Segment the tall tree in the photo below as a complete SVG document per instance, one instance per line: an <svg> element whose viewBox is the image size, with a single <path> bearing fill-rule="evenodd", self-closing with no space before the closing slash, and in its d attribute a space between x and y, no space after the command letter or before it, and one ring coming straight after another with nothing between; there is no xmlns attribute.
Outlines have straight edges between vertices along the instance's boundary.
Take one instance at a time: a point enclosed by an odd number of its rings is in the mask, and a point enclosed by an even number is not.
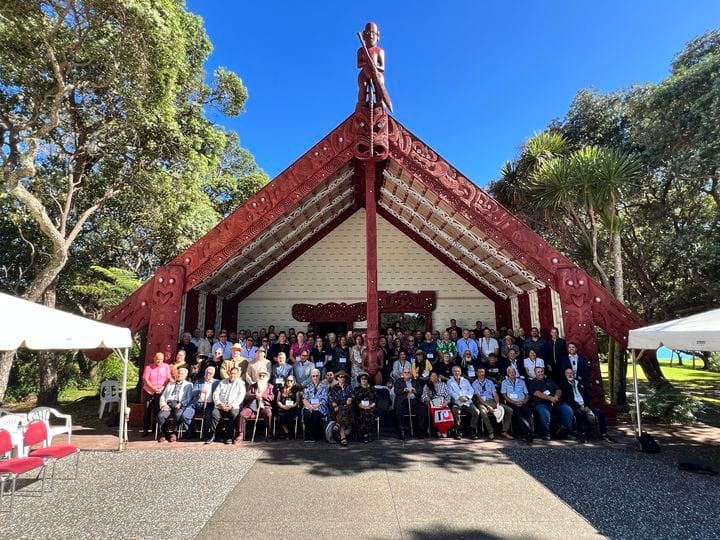
<svg viewBox="0 0 720 540"><path fill-rule="evenodd" d="M212 86L204 82L203 64L212 49L199 17L190 14L177 0L33 0L0 4L0 154L5 206L27 223L20 226L32 230L34 270L20 285L20 291L27 299L55 306L58 280L83 236L106 226L96 218L112 207L115 211L165 204L177 194L189 199L219 165L229 137L205 117L204 105L217 106L224 115L240 114L248 94L237 75L218 69ZM42 355L39 402L53 403L57 396L57 377L51 355ZM13 355L0 356L0 401L6 388ZM206 219L198 228L206 228L213 223Z"/></svg>

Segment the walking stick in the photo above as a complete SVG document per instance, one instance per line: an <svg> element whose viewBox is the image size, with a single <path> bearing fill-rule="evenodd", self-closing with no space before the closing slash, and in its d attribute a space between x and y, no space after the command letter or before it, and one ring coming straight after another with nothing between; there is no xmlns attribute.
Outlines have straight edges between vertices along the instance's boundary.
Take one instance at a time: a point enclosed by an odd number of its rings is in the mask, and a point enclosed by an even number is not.
<svg viewBox="0 0 720 540"><path fill-rule="evenodd" d="M411 437L414 437L414 433L412 415L410 394L408 394L408 398L407 398L409 417L410 429Z"/></svg>
<svg viewBox="0 0 720 540"><path fill-rule="evenodd" d="M259 415L262 404L263 406L262 396L260 396L260 398L257 403L257 409L255 413L255 420L253 428L253 431L251 439L251 443L254 443L255 436L256 434L257 424L259 419Z"/></svg>

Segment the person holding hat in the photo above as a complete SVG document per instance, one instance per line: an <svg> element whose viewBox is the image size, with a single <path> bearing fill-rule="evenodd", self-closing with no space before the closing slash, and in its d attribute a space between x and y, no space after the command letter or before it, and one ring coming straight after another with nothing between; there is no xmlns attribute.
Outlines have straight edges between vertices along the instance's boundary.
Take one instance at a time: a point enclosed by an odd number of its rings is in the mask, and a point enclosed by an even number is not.
<svg viewBox="0 0 720 540"><path fill-rule="evenodd" d="M354 393L345 370L340 370L335 375L337 383L329 387L328 399L331 419L335 421L341 445L347 446L346 428L352 425L353 419L353 411Z"/></svg>
<svg viewBox="0 0 720 540"><path fill-rule="evenodd" d="M233 442L234 444L244 440L245 429L247 420L255 418L256 423L261 417L265 422L267 432L271 434L267 438L272 441L272 433L269 432L272 425L272 407L274 400L273 386L269 383L269 370L261 366L258 370L258 381L249 385L245 395L244 406L240 412L237 421L237 436Z"/></svg>
<svg viewBox="0 0 720 540"><path fill-rule="evenodd" d="M242 356L242 344L234 344L231 348L231 359L223 361L220 371L221 378L225 379L229 377L230 370L234 367L238 368L241 381L246 381L246 376L248 365L248 360Z"/></svg>
<svg viewBox="0 0 720 540"><path fill-rule="evenodd" d="M366 373L362 373L357 377L358 385L354 393L353 400L355 407L355 427L358 435L364 443L369 443L371 439L370 435L374 426L377 410L378 398L374 388L370 383L370 376Z"/></svg>

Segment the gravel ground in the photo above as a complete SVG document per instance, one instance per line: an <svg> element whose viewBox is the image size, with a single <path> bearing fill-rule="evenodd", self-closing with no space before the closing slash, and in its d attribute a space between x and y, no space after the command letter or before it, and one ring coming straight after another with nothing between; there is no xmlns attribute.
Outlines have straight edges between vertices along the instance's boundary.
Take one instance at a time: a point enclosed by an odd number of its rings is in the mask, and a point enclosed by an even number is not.
<svg viewBox="0 0 720 540"><path fill-rule="evenodd" d="M121 453L88 451L82 452L78 480L56 480L54 491L40 498L21 491L16 494L13 514L3 512L0 516L0 538L65 539L90 539L111 538L154 539L193 538L252 466L261 452L229 450L197 451L183 450L154 451L132 450ZM58 467L58 475L67 477L73 470L72 459Z"/></svg>
<svg viewBox="0 0 720 540"><path fill-rule="evenodd" d="M695 449L671 449L655 455L649 455L620 445L609 447L578 448L572 451L562 448L544 448L537 444L535 448L506 448L504 453L582 515L602 533L613 539L704 538L720 538L720 514L717 509L717 498L720 491L720 476L707 476L681 471L677 468L678 458L689 454L703 459L716 467L720 449L706 447L702 452Z"/></svg>

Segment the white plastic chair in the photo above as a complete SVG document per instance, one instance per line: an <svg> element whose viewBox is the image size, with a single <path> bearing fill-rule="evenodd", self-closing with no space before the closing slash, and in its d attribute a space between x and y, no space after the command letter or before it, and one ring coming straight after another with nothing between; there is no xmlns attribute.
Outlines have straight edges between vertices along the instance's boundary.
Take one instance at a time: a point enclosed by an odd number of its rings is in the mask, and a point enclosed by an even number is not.
<svg viewBox="0 0 720 540"><path fill-rule="evenodd" d="M0 419L0 429L4 429L10 433L13 447L13 451L17 457L24 457L23 434L24 427L27 423L27 418L25 415L5 414Z"/></svg>
<svg viewBox="0 0 720 540"><path fill-rule="evenodd" d="M112 410L112 404L115 403L118 411L121 401L119 389L119 381L107 380L102 382L100 389L99 417L101 420L104 414L106 405L108 406L108 411Z"/></svg>
<svg viewBox="0 0 720 540"><path fill-rule="evenodd" d="M68 438L68 445L71 441L72 427L72 419L71 415L62 413L54 408L44 407L38 407L30 411L27 415L27 419L28 423L34 420L40 419L44 421L47 427L47 443L52 445L52 440L56 435L67 434ZM65 425L51 425L51 415L64 420Z"/></svg>

